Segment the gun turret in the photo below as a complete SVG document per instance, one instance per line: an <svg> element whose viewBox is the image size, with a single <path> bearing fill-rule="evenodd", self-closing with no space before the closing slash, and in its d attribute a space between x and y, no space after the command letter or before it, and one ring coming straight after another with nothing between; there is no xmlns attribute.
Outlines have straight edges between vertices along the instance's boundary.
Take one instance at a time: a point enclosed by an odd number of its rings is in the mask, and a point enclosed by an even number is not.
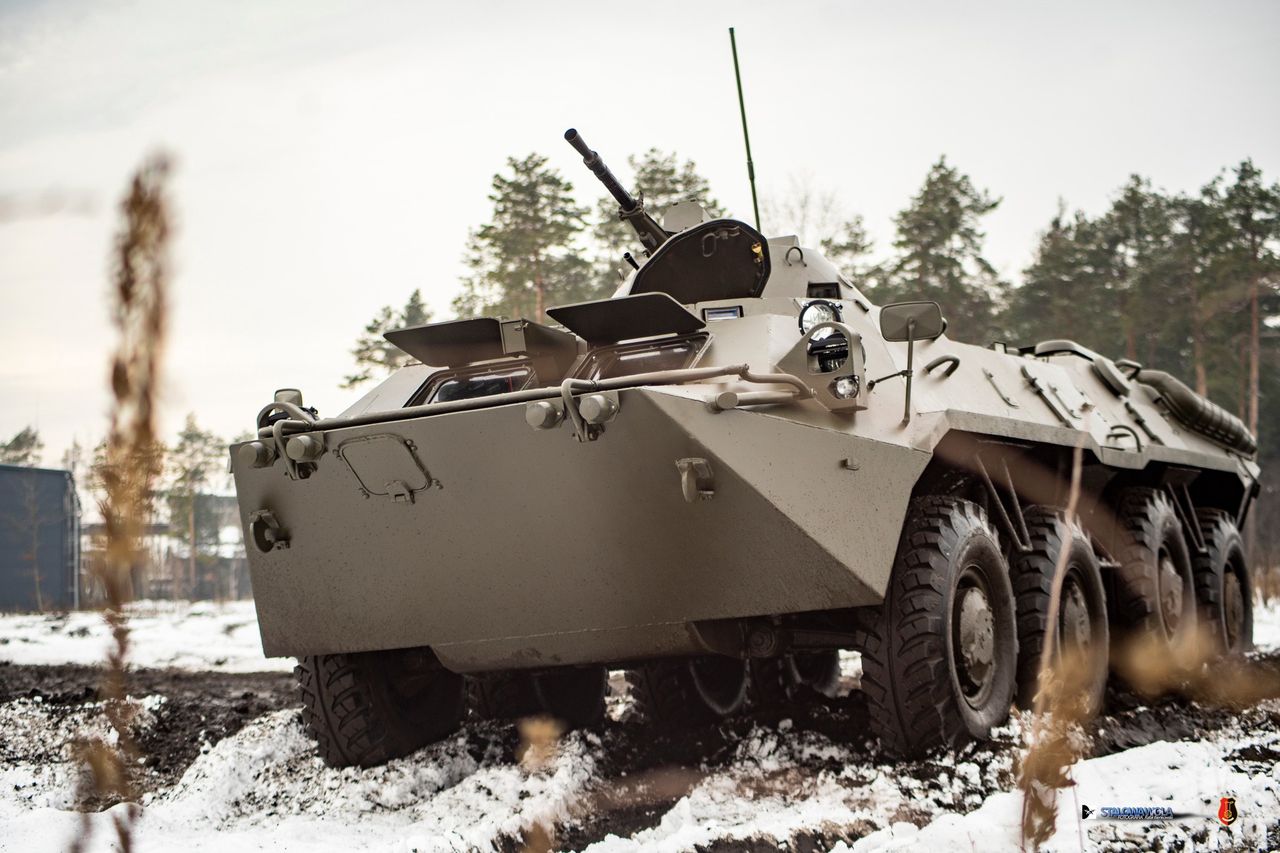
<svg viewBox="0 0 1280 853"><path fill-rule="evenodd" d="M608 168L597 153L589 147L575 129L571 128L564 133L565 138L583 157L584 163L596 176L619 204L619 218L630 223L637 233L646 253L650 254L666 241L669 235L644 209L643 201L630 195Z"/></svg>

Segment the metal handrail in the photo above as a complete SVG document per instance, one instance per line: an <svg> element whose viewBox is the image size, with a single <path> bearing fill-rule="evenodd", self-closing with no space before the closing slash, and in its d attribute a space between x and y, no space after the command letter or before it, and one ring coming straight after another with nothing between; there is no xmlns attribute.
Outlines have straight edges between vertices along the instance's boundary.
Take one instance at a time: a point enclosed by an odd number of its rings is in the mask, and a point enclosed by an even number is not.
<svg viewBox="0 0 1280 853"><path fill-rule="evenodd" d="M421 417L560 397L575 390L585 393L657 385L683 384L724 377L736 377L745 382L756 384L785 384L797 389L793 399L806 399L814 396L812 391L799 377L786 373L754 373L747 364L658 371L605 380L570 379L561 384L470 399L410 406L389 411L343 418L330 418L308 421L292 418L275 422L282 433L289 434L345 428L406 420ZM272 427L266 427L258 430L259 438L272 437Z"/></svg>

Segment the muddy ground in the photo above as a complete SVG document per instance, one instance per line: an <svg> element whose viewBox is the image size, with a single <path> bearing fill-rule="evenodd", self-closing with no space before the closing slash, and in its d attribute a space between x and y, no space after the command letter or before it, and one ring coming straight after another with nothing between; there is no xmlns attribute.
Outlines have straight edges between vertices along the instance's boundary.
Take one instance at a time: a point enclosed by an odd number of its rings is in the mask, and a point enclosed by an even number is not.
<svg viewBox="0 0 1280 853"><path fill-rule="evenodd" d="M759 723L776 726L781 721L798 735L812 731L845 748L845 754L870 763L886 760L867 736L866 709L856 689L843 697L748 714L727 724L674 733L653 732L627 712L598 729L606 748L594 802L574 824L556 827L555 844L562 849L580 849L611 834L626 837L652 826L701 779L732 761L736 749ZM143 669L129 673L129 691L132 696L163 696L165 700L150 711L155 719L139 733L146 769L138 781L143 793L173 785L200 753L266 713L299 706L290 673L228 673ZM1118 690L1111 691L1107 714L1090 725L1095 757L1161 740L1195 740L1220 729L1244 726L1255 732L1280 731L1280 712L1274 704L1242 710L1209 707L1176 697L1146 703ZM98 669L75 665L29 666L0 663L0 705L20 700L38 700L48 715L84 714L86 704L97 700ZM1016 734L1009 733L991 743L967 748L962 757L982 769L958 810L1012 784L1017 749ZM513 724L473 721L465 727L468 752L514 761L521 736ZM791 850L826 850L839 840L854 841L868 830L857 825L802 834L791 839ZM1233 759L1253 772L1268 772L1280 758L1275 750L1256 746L1241 750ZM929 760L898 764L902 775L917 779L926 790L942 769ZM0 731L0 762L32 759L30 744L12 743ZM897 819L914 823L928 822L929 814L915 815L906 807ZM736 841L703 849L753 849L748 842ZM822 765L833 760L814 756L812 771L840 769ZM1280 668L1280 653L1262 657L1264 666ZM760 787L787 784L787 779L760 777ZM522 839L510 839L510 849L520 849ZM777 849L771 839L758 849Z"/></svg>

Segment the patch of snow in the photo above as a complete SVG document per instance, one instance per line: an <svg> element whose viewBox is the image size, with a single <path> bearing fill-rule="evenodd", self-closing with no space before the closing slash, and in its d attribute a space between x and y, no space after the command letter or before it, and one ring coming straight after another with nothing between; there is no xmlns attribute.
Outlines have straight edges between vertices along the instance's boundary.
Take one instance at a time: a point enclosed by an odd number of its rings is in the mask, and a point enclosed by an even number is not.
<svg viewBox="0 0 1280 853"><path fill-rule="evenodd" d="M190 670L240 672L292 670L293 659L263 657L256 613L253 601L215 602L175 602L139 601L128 606L130 635L129 664L136 667L171 667ZM56 614L0 614L0 660L21 664L97 664L103 662L110 639L108 628L100 611L76 611Z"/></svg>
<svg viewBox="0 0 1280 853"><path fill-rule="evenodd" d="M257 849L300 851L464 851L494 849L503 838L519 838L524 830L565 820L595 774L596 759L603 745L594 733L576 733L564 738L546 767L533 772L504 760L499 748L479 757L469 753L466 736L460 734L376 769L327 768L318 757L294 710L265 715L198 757L175 787L150 797L141 809L134 848L142 853L180 849L187 853ZM66 811L71 803L31 797L19 805L6 796L0 818L5 827L0 849L43 850L62 848L78 828L79 816ZM94 828L89 850L109 850L111 810L89 816ZM4 783L21 784L38 771L24 767L22 772L0 777ZM66 780L49 780L54 786L38 785L46 792Z"/></svg>
<svg viewBox="0 0 1280 853"><path fill-rule="evenodd" d="M102 713L102 702L90 702L75 706L50 706L39 699L19 699L0 705L0 789L5 793L0 798L0 824L14 815L33 808L70 809L74 806L78 770L73 758L73 744L79 739L100 738L113 745L119 738ZM132 731L136 736L155 724L154 711L167 701L161 696L147 696L140 699L127 699L132 711Z"/></svg>
<svg viewBox="0 0 1280 853"><path fill-rule="evenodd" d="M1255 600L1254 613L1254 644L1259 651L1280 649L1280 598L1269 603L1265 603Z"/></svg>
<svg viewBox="0 0 1280 853"><path fill-rule="evenodd" d="M1280 812L1280 767L1271 764L1269 771L1255 772L1237 760L1236 753L1248 744L1277 746L1280 735L1270 732L1257 738L1242 730L1218 734L1208 741L1158 742L1078 763L1070 773L1076 785L1059 792L1056 831L1043 851L1075 851L1083 849L1268 849L1267 828ZM1022 796L1014 790L990 795L980 807L966 814L946 813L915 833L880 830L842 849L856 853L926 849L979 849L993 853L1021 851L1020 834ZM1182 817L1167 822L1101 821L1099 811L1102 807L1138 807L1163 805ZM1239 818L1232 827L1224 827L1215 819L1221 796L1235 796ZM1094 810L1089 819L1082 819L1082 805Z"/></svg>

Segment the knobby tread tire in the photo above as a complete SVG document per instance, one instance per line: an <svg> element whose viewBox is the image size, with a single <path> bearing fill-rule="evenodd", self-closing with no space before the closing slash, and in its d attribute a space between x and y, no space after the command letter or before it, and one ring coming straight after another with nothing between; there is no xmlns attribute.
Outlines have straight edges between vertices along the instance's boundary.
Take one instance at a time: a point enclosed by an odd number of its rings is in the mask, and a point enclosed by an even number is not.
<svg viewBox="0 0 1280 853"><path fill-rule="evenodd" d="M1145 635L1168 641L1159 602L1158 553L1163 542L1180 573L1191 574L1191 563L1181 524L1171 502L1163 491L1145 487L1130 487L1119 493L1116 503L1116 541L1111 549L1119 564L1115 571L1115 620L1120 634L1126 637ZM1191 616L1178 630L1194 630L1194 607Z"/></svg>
<svg viewBox="0 0 1280 853"><path fill-rule="evenodd" d="M470 711L480 719L514 719L535 714L540 710L529 673L521 670L511 670L471 675L466 678L467 700Z"/></svg>
<svg viewBox="0 0 1280 853"><path fill-rule="evenodd" d="M1192 557L1192 566L1200 624L1207 632L1217 654L1239 654L1252 649L1252 586L1241 537L1233 517L1228 513L1218 509L1202 508L1197 511L1197 521L1208 553ZM1240 645L1234 649L1229 647L1224 610L1224 580L1226 571L1235 571L1241 583L1245 616Z"/></svg>
<svg viewBox="0 0 1280 853"><path fill-rule="evenodd" d="M855 610L855 631L863 665L862 689L866 697L872 731L886 749L899 755L916 756L938 746L956 747L976 737L984 737L1008 716L1015 684L1016 648L1013 596L1007 569L995 535L981 509L973 503L952 497L926 497L913 500L903 531L883 606ZM985 540L977 545L992 563L990 582L996 628L997 675L988 703L981 715L962 710L953 681L949 616L952 603L952 585L962 568L952 564L957 552L979 539Z"/></svg>
<svg viewBox="0 0 1280 853"><path fill-rule="evenodd" d="M737 701L729 703L731 707L724 709L713 708L702 695L691 669L691 661L686 659L651 662L626 673L637 711L649 724L667 727L695 727L720 721L738 712L745 705L748 688L747 668L744 661L742 684L737 696Z"/></svg>
<svg viewBox="0 0 1280 853"><path fill-rule="evenodd" d="M404 657L401 652L370 652L303 656L294 671L302 698L304 719L317 744L318 752L327 765L371 767L408 754L452 732L460 723L463 710L461 677L437 666L425 674L421 669L408 675L398 662ZM424 693L408 698L398 694L395 679L407 677L430 681Z"/></svg>
<svg viewBox="0 0 1280 853"><path fill-rule="evenodd" d="M797 685L792 677L786 656L771 658L756 658L751 661L751 698L754 705L764 708L782 707L792 702L797 691Z"/></svg>
<svg viewBox="0 0 1280 853"><path fill-rule="evenodd" d="M839 653L835 650L795 653L773 658L756 658L751 661L751 691L753 704L762 708L780 707L799 702L816 701L834 696L838 689L840 676Z"/></svg>
<svg viewBox="0 0 1280 853"><path fill-rule="evenodd" d="M1109 637L1105 593L1099 565L1087 538L1077 526L1069 528L1059 512L1051 508L1036 506L1024 512L1032 549L1027 553L1015 553L1010 569L1017 615L1018 637L1018 668L1016 701L1020 708L1031 709L1038 688L1039 672L1046 634L1050 629L1049 613L1054 575L1061 548L1065 546L1076 551L1080 570L1089 576L1082 579L1088 587L1089 603L1097 618L1094 628L1094 638L1100 648L1095 670L1089 684L1092 694L1091 708L1100 709L1105 694Z"/></svg>

